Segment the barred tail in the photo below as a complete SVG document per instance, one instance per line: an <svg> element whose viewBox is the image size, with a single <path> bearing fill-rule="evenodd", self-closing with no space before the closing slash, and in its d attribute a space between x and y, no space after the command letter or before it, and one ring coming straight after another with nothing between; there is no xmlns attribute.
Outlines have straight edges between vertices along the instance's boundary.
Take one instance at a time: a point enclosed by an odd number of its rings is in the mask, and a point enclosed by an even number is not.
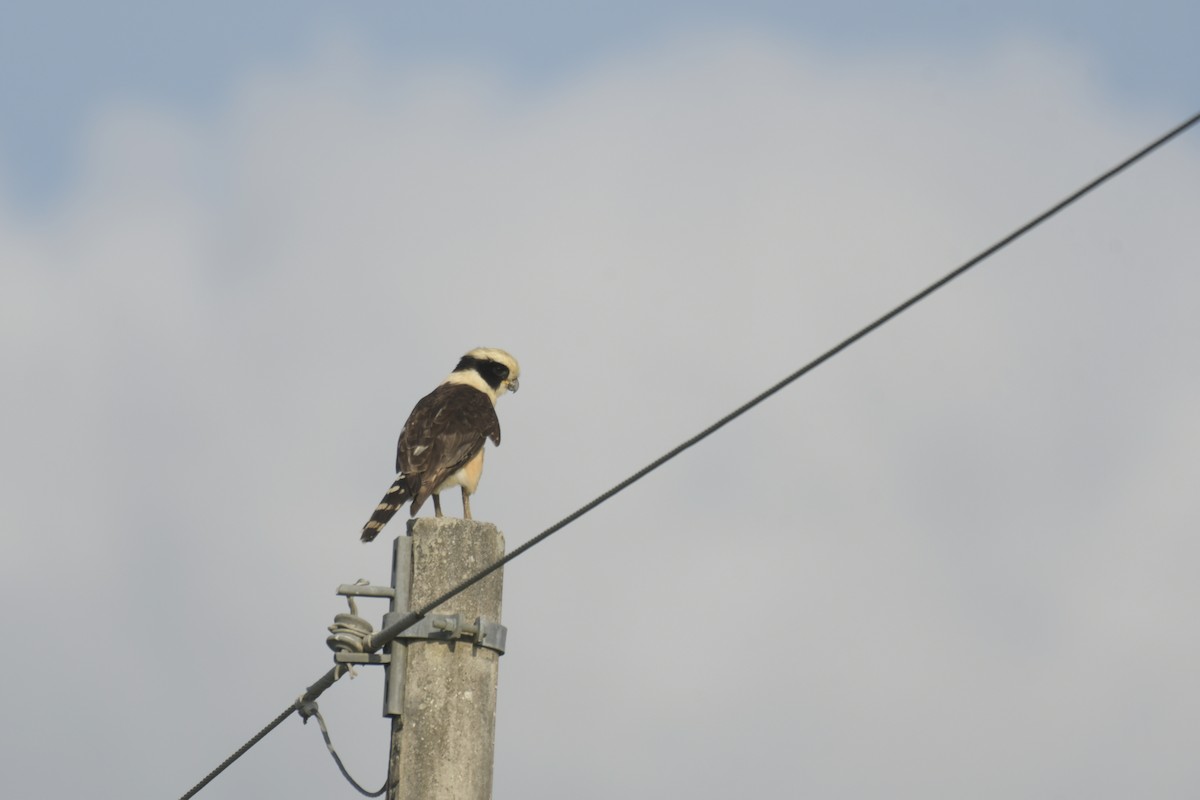
<svg viewBox="0 0 1200 800"><path fill-rule="evenodd" d="M395 481L378 504L370 519L363 528L361 536L361 542L369 542L373 540L401 507L410 499L410 492L404 475L398 475Z"/></svg>

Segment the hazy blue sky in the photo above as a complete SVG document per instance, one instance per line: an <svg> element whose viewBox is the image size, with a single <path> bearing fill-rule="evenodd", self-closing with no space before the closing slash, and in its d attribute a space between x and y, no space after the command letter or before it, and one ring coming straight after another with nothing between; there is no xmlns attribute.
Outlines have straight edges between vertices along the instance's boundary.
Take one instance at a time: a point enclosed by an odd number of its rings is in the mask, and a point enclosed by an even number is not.
<svg viewBox="0 0 1200 800"><path fill-rule="evenodd" d="M302 63L332 35L347 34L383 62L395 64L467 63L525 84L557 84L602 61L683 31L762 29L809 48L868 57L891 51L967 54L1009 37L1033 36L1086 57L1099 83L1131 104L1166 107L1195 101L1198 61L1190 33L1200 25L1200 8L1185 0L1133 3L1029 2L971 3L953 1L806 3L784 2L527 2L488 4L360 2L351 8L311 1L174 3L132 1L7 3L0 35L0 107L5 111L0 136L0 171L18 200L40 206L61 195L77 168L83 129L108 103L144 102L189 115L205 116L217 109L248 70Z"/></svg>
<svg viewBox="0 0 1200 800"><path fill-rule="evenodd" d="M522 392L500 402L504 446L492 449L472 510L520 544L1196 111L1200 70L1196 3L828 4L115 3L13 3L0 24L0 600L10 641L0 671L0 796L176 797L329 668L324 629L344 607L332 593L341 582L387 580L390 536L363 547L357 533L391 478L395 438L411 406L474 345L505 347L522 360ZM1195 798L1200 791L1200 637L1199 364L1200 140L1195 131L514 563L506 576L495 786L499 798ZM200 797L352 797L313 727L290 719ZM329 690L320 703L349 768L367 785L382 781L387 744L377 672Z"/></svg>

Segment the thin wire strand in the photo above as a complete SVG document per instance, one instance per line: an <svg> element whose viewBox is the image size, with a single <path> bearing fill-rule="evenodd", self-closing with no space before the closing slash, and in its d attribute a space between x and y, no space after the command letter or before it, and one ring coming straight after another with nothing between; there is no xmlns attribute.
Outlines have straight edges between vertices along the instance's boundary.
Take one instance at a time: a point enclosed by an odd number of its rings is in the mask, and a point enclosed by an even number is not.
<svg viewBox="0 0 1200 800"><path fill-rule="evenodd" d="M270 723L261 730L181 797L180 800L189 800L215 778L304 704L313 701L341 677L344 673L335 666L328 671Z"/></svg>
<svg viewBox="0 0 1200 800"><path fill-rule="evenodd" d="M1199 112L965 262L940 279L906 300L733 411L532 538L505 556L474 574L440 596L376 633L368 642L366 652L373 652L422 619L435 608L501 568L560 530L761 403L809 372L949 283L970 269L1048 220L1092 191L1200 122ZM315 700L341 676L336 669L331 669L273 721L180 799L189 799L290 715L304 702Z"/></svg>
<svg viewBox="0 0 1200 800"><path fill-rule="evenodd" d="M494 572L544 540L780 391L812 370L885 324L1002 249L1031 231L1126 169L1200 122L1199 112L968 260L938 280L846 338L766 390L534 537L494 563L476 573L409 616L417 616L410 622L406 618L379 632L371 641L380 640L380 646L422 618L435 608Z"/></svg>
<svg viewBox="0 0 1200 800"><path fill-rule="evenodd" d="M203 779L181 797L181 800L188 800L196 794L217 776L263 738L277 727L298 708L298 700L282 712L272 721L234 753L214 769Z"/></svg>
<svg viewBox="0 0 1200 800"><path fill-rule="evenodd" d="M387 778L379 790L372 792L365 789L350 775L333 745L325 722L315 703L311 703L311 714L316 717L320 729L328 750L333 758L340 772L351 785L364 796L373 798L381 796L388 788Z"/></svg>

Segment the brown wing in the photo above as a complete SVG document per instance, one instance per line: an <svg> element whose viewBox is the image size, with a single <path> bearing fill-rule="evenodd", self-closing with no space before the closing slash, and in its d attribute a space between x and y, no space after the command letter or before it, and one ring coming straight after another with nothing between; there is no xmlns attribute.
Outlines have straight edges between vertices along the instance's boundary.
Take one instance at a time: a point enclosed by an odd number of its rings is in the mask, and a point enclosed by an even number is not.
<svg viewBox="0 0 1200 800"><path fill-rule="evenodd" d="M500 442L500 425L493 406L486 394L472 387L460 384L443 384L419 401L412 412L399 438L396 464L397 472L402 474L413 498L410 513L415 514L429 494L448 477L463 466L480 451L489 437L498 446Z"/></svg>

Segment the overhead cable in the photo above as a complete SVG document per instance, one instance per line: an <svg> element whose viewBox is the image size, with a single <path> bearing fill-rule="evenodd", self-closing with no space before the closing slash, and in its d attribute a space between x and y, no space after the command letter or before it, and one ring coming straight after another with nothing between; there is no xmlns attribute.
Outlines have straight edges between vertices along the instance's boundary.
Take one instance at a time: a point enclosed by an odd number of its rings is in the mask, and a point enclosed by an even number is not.
<svg viewBox="0 0 1200 800"><path fill-rule="evenodd" d="M1197 113L963 263L944 276L874 320L747 402L532 538L500 559L470 576L448 591L374 634L367 644L365 652L374 652L420 621L435 608L501 568L530 549L780 391L798 379L932 294L980 263L1039 226L1114 177L1200 122L1200 113ZM292 713L315 700L342 675L336 666L320 678L266 727L214 770L180 799L188 800Z"/></svg>

